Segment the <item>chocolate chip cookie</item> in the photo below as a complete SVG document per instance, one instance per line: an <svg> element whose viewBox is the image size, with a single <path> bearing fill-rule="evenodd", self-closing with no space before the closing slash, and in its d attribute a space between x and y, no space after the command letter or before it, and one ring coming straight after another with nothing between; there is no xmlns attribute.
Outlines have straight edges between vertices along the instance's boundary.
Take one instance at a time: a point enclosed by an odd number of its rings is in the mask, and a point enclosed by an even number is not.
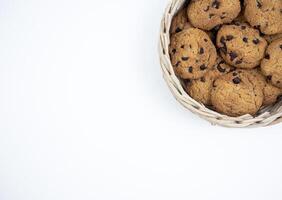
<svg viewBox="0 0 282 200"><path fill-rule="evenodd" d="M189 20L194 27L200 28L206 30L210 30L219 25L232 22L232 20L236 18L240 12L241 8L239 0L192 0L189 5L187 11Z"/></svg>
<svg viewBox="0 0 282 200"><path fill-rule="evenodd" d="M229 72L234 68L232 67L231 67L225 63L222 59L223 58L218 57L217 61L213 69L206 73L202 78L195 80L193 80L186 85L186 90L189 95L194 99L197 101L206 105L211 105L211 99L210 101L212 87L214 80L220 76Z"/></svg>
<svg viewBox="0 0 282 200"><path fill-rule="evenodd" d="M268 47L264 59L262 60L261 67L262 72L273 85L277 87L282 88L282 38L272 42Z"/></svg>
<svg viewBox="0 0 282 200"><path fill-rule="evenodd" d="M211 94L211 100L212 104L218 112L231 116L235 117L247 114L255 115L262 105L263 101L263 92L255 77L247 70L238 69L238 70L229 73L220 77L214 82L213 87Z"/></svg>
<svg viewBox="0 0 282 200"><path fill-rule="evenodd" d="M197 79L203 76L213 67L216 62L217 55L215 47L211 41L208 35L203 31L199 29L193 28L189 28L177 33L171 37L171 42L169 50L172 64L174 68L176 74L180 77L184 79Z"/></svg>
<svg viewBox="0 0 282 200"><path fill-rule="evenodd" d="M170 33L173 34L180 32L185 29L187 28L191 28L193 26L189 23L187 13L187 8L185 7L183 8L173 17L171 25Z"/></svg>
<svg viewBox="0 0 282 200"><path fill-rule="evenodd" d="M264 56L267 45L267 43L265 39L261 37L259 31L250 27L247 23L238 23L235 25L224 25L219 31L217 37L217 46L219 49L221 55L226 62L231 65L240 68L250 69L255 67L259 65Z"/></svg>
<svg viewBox="0 0 282 200"><path fill-rule="evenodd" d="M254 27L259 28L262 33L267 34L273 34L282 33L282 1L280 0L245 0L245 16L248 22Z"/></svg>

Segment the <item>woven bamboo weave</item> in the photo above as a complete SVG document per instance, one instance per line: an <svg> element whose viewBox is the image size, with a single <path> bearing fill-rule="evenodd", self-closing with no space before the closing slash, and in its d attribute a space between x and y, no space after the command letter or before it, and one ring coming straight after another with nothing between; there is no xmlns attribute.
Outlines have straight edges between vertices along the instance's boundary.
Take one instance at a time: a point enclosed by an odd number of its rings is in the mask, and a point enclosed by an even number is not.
<svg viewBox="0 0 282 200"><path fill-rule="evenodd" d="M175 74L171 63L169 53L170 35L170 31L171 22L173 17L183 6L186 1L184 0L170 0L164 14L163 18L161 22L161 28L160 35L159 50L160 62L164 78L167 84L175 98L179 102L186 108L192 112L196 114L202 118L210 122L214 125L218 125L226 127L234 127L238 128L249 127L262 127L276 124L282 122L282 98L275 105L267 107L261 109L256 116L246 115L238 117L230 117L216 112L208 108L204 105L196 101L189 96L185 91L182 86L181 82Z"/></svg>

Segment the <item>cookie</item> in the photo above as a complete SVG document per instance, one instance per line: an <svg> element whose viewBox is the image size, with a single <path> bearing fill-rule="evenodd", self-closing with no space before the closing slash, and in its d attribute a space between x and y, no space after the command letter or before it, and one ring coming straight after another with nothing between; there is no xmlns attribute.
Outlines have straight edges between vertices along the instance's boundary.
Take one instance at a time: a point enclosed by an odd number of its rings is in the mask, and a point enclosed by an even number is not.
<svg viewBox="0 0 282 200"><path fill-rule="evenodd" d="M259 28L262 33L267 34L273 34L282 33L282 1L280 0L245 0L245 17L250 24L254 27Z"/></svg>
<svg viewBox="0 0 282 200"><path fill-rule="evenodd" d="M262 72L273 85L277 87L282 88L282 38L274 41L268 46L265 57L262 61L261 64L261 68Z"/></svg>
<svg viewBox="0 0 282 200"><path fill-rule="evenodd" d="M217 37L217 46L219 49L221 55L226 62L227 63L233 66L240 68L250 69L255 67L259 65L264 56L267 45L267 43L265 39L261 37L258 30L252 28L245 23L241 23L234 25L224 25L219 31Z"/></svg>
<svg viewBox="0 0 282 200"><path fill-rule="evenodd" d="M216 61L217 55L215 47L211 41L209 37L205 32L195 28L189 28L177 33L171 37L171 42L169 50L172 64L174 68L176 74L180 77L184 79L197 79L203 76L212 68Z"/></svg>
<svg viewBox="0 0 282 200"><path fill-rule="evenodd" d="M210 101L212 86L215 79L222 75L230 72L233 68L226 64L222 59L223 58L218 57L217 61L213 69L208 72L201 78L196 80L192 80L191 82L186 85L186 90L187 92L191 97L197 101L206 105L211 105L211 99Z"/></svg>
<svg viewBox="0 0 282 200"><path fill-rule="evenodd" d="M263 36L267 41L269 44L273 42L275 40L282 38L282 33L278 34L272 35L265 35Z"/></svg>
<svg viewBox="0 0 282 200"><path fill-rule="evenodd" d="M189 23L187 13L187 8L183 8L173 17L170 30L170 33L173 34L180 32L183 30L187 28L191 28L193 26Z"/></svg>
<svg viewBox="0 0 282 200"><path fill-rule="evenodd" d="M211 92L211 100L212 104L217 111L232 117L236 117L241 116L246 114L255 115L262 105L263 101L263 93L262 88L255 77L247 70L237 69L239 70L234 71L220 77L214 82L212 91Z"/></svg>
<svg viewBox="0 0 282 200"><path fill-rule="evenodd" d="M263 89L263 95L264 97L263 102L263 106L267 106L275 103L279 97L281 94L282 96L282 89L274 86L271 84L267 82L266 77L262 75L261 71L259 70L254 69L249 72L257 79L258 83Z"/></svg>
<svg viewBox="0 0 282 200"><path fill-rule="evenodd" d="M232 20L236 18L240 12L241 8L239 0L192 0L189 5L187 11L189 20L191 24L195 27L200 28L206 30L210 30L219 25L232 22Z"/></svg>

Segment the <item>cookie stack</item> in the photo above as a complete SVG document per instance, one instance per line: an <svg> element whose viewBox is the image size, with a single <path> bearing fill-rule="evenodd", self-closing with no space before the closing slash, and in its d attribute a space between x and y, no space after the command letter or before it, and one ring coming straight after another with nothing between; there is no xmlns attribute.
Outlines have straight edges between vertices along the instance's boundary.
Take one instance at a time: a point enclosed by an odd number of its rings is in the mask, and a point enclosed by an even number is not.
<svg viewBox="0 0 282 200"><path fill-rule="evenodd" d="M176 74L185 84L185 89L189 95L197 101L206 105L221 113L235 117L247 114L255 115L259 111L261 107L274 104L282 94L282 0L191 0L188 5L179 11L173 18L170 31L171 35L171 39L169 51L173 67Z"/></svg>

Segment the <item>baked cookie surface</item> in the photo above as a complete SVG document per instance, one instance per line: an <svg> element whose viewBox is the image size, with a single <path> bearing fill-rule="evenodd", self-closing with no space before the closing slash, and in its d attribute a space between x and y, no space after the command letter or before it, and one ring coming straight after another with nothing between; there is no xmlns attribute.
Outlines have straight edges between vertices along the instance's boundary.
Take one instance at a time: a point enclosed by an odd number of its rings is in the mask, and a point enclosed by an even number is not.
<svg viewBox="0 0 282 200"><path fill-rule="evenodd" d="M257 82L256 78L247 70L243 70L239 69L234 71L220 77L214 82L213 87L211 94L211 100L212 104L218 112L231 116L235 117L247 114L255 115L262 105L263 101L263 93L262 88Z"/></svg>
<svg viewBox="0 0 282 200"><path fill-rule="evenodd" d="M190 28L182 31L172 36L169 50L172 64L177 75L184 79L197 79L203 76L213 67L216 62L217 55L215 47L211 41L209 37L205 32L195 28Z"/></svg>
<svg viewBox="0 0 282 200"><path fill-rule="evenodd" d="M250 24L254 27L255 27L259 28L262 33L267 34L273 34L282 33L282 11L281 13L282 5L282 1L280 0L245 0L245 17Z"/></svg>
<svg viewBox="0 0 282 200"><path fill-rule="evenodd" d="M262 72L273 85L277 87L282 88L282 38L274 41L268 46L265 57L262 61L261 64L261 68Z"/></svg>
<svg viewBox="0 0 282 200"><path fill-rule="evenodd" d="M267 45L267 43L265 39L261 37L259 31L252 28L246 23L239 23L235 25L224 25L219 31L217 35L217 46L219 49L221 55L226 62L231 65L240 68L250 69L255 67L259 65L264 56Z"/></svg>
<svg viewBox="0 0 282 200"><path fill-rule="evenodd" d="M222 75L230 72L233 68L225 63L219 56L217 60L217 61L213 68L208 72L201 78L196 80L192 80L189 84L187 84L185 89L190 96L197 101L206 105L211 105L211 92L214 80Z"/></svg>
<svg viewBox="0 0 282 200"><path fill-rule="evenodd" d="M189 20L194 27L200 28L204 30L210 30L219 25L232 22L232 20L236 18L240 12L241 8L240 1L238 0L192 0L189 5L187 11Z"/></svg>

